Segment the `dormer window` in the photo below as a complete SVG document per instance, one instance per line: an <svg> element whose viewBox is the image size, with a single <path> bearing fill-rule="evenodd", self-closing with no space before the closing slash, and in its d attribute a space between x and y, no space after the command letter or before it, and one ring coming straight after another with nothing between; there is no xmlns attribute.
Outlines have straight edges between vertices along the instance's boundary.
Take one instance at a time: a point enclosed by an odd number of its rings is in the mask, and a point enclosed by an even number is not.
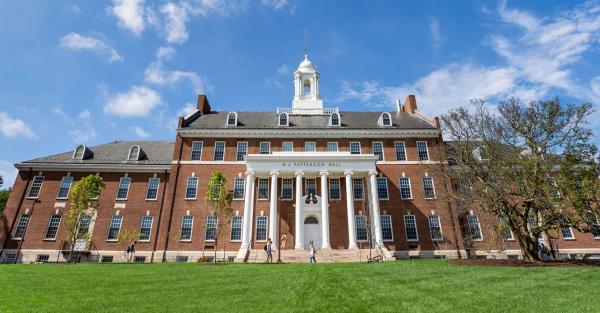
<svg viewBox="0 0 600 313"><path fill-rule="evenodd" d="M132 145L129 151L127 160L130 161L138 161L139 159L140 152L140 148L138 145L134 145L133 147Z"/></svg>
<svg viewBox="0 0 600 313"><path fill-rule="evenodd" d="M279 114L278 125L279 126L289 126L289 117L287 113L283 112Z"/></svg>
<svg viewBox="0 0 600 313"><path fill-rule="evenodd" d="M226 125L229 126L237 126L238 122L238 117L236 112L232 112L228 113Z"/></svg>
<svg viewBox="0 0 600 313"><path fill-rule="evenodd" d="M85 145L81 144L77 146L73 153L72 159L77 160L82 160L90 158L92 155L93 154L92 151L88 149Z"/></svg>
<svg viewBox="0 0 600 313"><path fill-rule="evenodd" d="M378 122L380 126L392 126L392 121L390 113L386 112L382 113Z"/></svg>
<svg viewBox="0 0 600 313"><path fill-rule="evenodd" d="M330 116L330 126L340 126L340 117L338 113L332 113Z"/></svg>

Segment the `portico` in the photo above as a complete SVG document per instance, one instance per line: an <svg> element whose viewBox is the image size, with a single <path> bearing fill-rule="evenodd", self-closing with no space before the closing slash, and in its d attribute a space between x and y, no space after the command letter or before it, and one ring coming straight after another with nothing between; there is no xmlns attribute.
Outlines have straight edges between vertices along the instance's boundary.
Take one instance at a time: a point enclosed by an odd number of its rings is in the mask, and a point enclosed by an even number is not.
<svg viewBox="0 0 600 313"><path fill-rule="evenodd" d="M269 218L268 233L276 248L277 241L278 205L278 179L285 179L296 182L293 194L294 208L294 249L301 250L306 248L309 241L313 241L317 249L327 250L332 248L330 240L329 179L333 178L345 181L346 209L348 228L348 249L357 249L357 240L355 228L355 220L353 180L361 177L365 183L364 199L368 201L368 207L372 222L372 240L378 244L382 243L381 227L379 219L379 204L376 181L377 174L375 164L378 158L373 155L365 154L355 155L348 152L274 152L270 154L251 154L246 156L246 176L244 212L242 230L242 242L239 254L244 253L251 247L254 206L255 182L256 178L270 178ZM316 180L320 181L320 192L316 191Z"/></svg>

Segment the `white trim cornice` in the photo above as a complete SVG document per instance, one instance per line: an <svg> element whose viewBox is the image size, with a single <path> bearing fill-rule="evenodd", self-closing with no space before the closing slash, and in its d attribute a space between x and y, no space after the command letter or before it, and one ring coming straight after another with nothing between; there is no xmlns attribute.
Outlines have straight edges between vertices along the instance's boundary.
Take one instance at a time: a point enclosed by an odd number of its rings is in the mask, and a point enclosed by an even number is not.
<svg viewBox="0 0 600 313"><path fill-rule="evenodd" d="M88 164L66 163L62 164L50 163L18 163L14 166L20 170L27 170L30 168L39 171L59 171L82 172L150 172L169 171L170 173L171 165L169 164L156 164L150 165L128 164Z"/></svg>
<svg viewBox="0 0 600 313"><path fill-rule="evenodd" d="M438 129L392 129L388 128L380 129L354 129L332 128L310 129L291 129L289 128L281 129L204 129L180 128L176 132L183 137L193 137L240 138L267 138L271 137L276 138L341 138L345 137L354 138L425 138L438 137L442 132Z"/></svg>

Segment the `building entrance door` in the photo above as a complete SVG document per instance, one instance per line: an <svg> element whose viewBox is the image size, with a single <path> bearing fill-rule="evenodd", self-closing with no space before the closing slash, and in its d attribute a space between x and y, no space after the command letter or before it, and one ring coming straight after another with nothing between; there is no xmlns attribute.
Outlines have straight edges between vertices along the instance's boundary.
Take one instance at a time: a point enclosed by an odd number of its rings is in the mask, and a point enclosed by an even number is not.
<svg viewBox="0 0 600 313"><path fill-rule="evenodd" d="M304 248L308 250L311 240L316 249L320 249L322 241L321 227L319 224L319 222L315 216L307 216L304 221Z"/></svg>

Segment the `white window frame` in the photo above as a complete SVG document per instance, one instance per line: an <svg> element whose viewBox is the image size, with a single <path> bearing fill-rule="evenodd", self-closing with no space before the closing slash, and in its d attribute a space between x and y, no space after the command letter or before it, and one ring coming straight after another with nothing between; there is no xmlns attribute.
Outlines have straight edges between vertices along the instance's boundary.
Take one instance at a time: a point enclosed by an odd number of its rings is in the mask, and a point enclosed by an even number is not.
<svg viewBox="0 0 600 313"><path fill-rule="evenodd" d="M268 235L269 217L267 216L257 216L256 221L255 238L255 242L266 242L268 238L269 233ZM265 239L258 239L259 221L259 219L261 219L264 218L265 220L265 227L264 225L265 233Z"/></svg>
<svg viewBox="0 0 600 313"><path fill-rule="evenodd" d="M197 195L199 182L199 178L195 176L189 176L187 179L186 183L186 187L184 197L185 197L184 200L195 200L197 199ZM193 198L189 198L188 195L188 191L190 183L190 179L194 179L196 182L196 184Z"/></svg>
<svg viewBox="0 0 600 313"><path fill-rule="evenodd" d="M234 215L233 217L232 215L230 230L230 242L241 242L242 235L243 229L243 216L238 215ZM233 234L234 226L233 228L234 223L234 219L237 219L235 218L239 218L240 221L239 222L239 239L231 239L233 238ZM234 227L237 228L238 228L238 227Z"/></svg>
<svg viewBox="0 0 600 313"><path fill-rule="evenodd" d="M469 234L471 238L471 240L476 241L483 241L484 239L483 233L480 225L480 221L478 216L473 214L467 216L467 222L469 229ZM481 238L477 239L473 239L473 231L472 224L470 220L472 217L476 218L477 222L478 231Z"/></svg>
<svg viewBox="0 0 600 313"><path fill-rule="evenodd" d="M259 154L271 154L271 142L269 141L260 141L259 144ZM267 153L263 153L262 149L265 144L269 147L268 148Z"/></svg>
<svg viewBox="0 0 600 313"><path fill-rule="evenodd" d="M278 117L278 126L285 127L285 126L289 126L289 117L288 113L284 112L281 112ZM285 119L286 123L282 124L281 121L282 116L285 116Z"/></svg>
<svg viewBox="0 0 600 313"><path fill-rule="evenodd" d="M236 161L239 162L243 162L248 153L248 142L246 141L237 141L236 146ZM240 149L241 145L245 150L243 155L242 156L242 160L239 160L240 153Z"/></svg>
<svg viewBox="0 0 600 313"><path fill-rule="evenodd" d="M60 214L52 214L48 222L44 235L44 241L52 241L56 240L60 227L60 226L62 219L62 215ZM48 232L50 229L53 219L56 216L58 216L58 221L56 226L56 230L54 236L55 237L48 237Z"/></svg>
<svg viewBox="0 0 600 313"><path fill-rule="evenodd" d="M160 178L156 177L151 177L150 179L149 177L147 189L145 201L157 201L160 188ZM148 198L149 194L149 192L151 189L152 183L153 181L157 181L156 187L155 198Z"/></svg>
<svg viewBox="0 0 600 313"><path fill-rule="evenodd" d="M269 200L270 194L270 179L268 178L263 178L265 177L261 178L258 178L257 185L257 189L256 187L257 192L256 199L259 200ZM261 180L262 182L266 181L266 190L265 197L261 197Z"/></svg>
<svg viewBox="0 0 600 313"><path fill-rule="evenodd" d="M382 231L382 238L384 242L392 242L394 241L394 237L392 220L391 215L385 214L384 215L380 215ZM384 218L389 220L390 229L391 239L385 239L383 233L384 235L383 229L385 228L383 227L384 223L383 222Z"/></svg>
<svg viewBox="0 0 600 313"><path fill-rule="evenodd" d="M365 192L364 179L360 178L352 178L352 195L354 200L363 200L365 197ZM358 198L354 196L356 196L355 187L355 181L358 181L359 179L361 183L362 197Z"/></svg>
<svg viewBox="0 0 600 313"><path fill-rule="evenodd" d="M406 241L411 242L417 242L419 241L419 237L418 228L416 220L416 216L411 214L408 214L403 217L405 229ZM415 231L416 239L409 239L408 236L407 218L410 218L411 216L414 223L414 227Z"/></svg>
<svg viewBox="0 0 600 313"><path fill-rule="evenodd" d="M68 199L70 192L74 179L72 176L63 176L61 182L59 186L59 190L57 194L57 199ZM63 184L66 178L71 180L66 191L66 196L62 197L61 198L60 194L63 188Z"/></svg>
<svg viewBox="0 0 600 313"><path fill-rule="evenodd" d="M124 176L120 178L117 190L116 199L117 200L127 200L128 198L129 193L131 185L131 177L129 176ZM122 196L120 199L119 195L121 188L121 181L125 179L125 180L128 180L126 195L124 198Z"/></svg>
<svg viewBox="0 0 600 313"><path fill-rule="evenodd" d="M349 146L349 150L351 154L353 154L352 151L352 147L353 143L356 144L358 144L358 154L354 154L354 155L358 155L362 154L362 150L360 141L350 141Z"/></svg>
<svg viewBox="0 0 600 313"><path fill-rule="evenodd" d="M205 225L205 232L204 241L207 242L215 242L217 238L218 218L218 216L213 214L214 215L207 215ZM214 223L214 235L215 239L207 239L208 235L209 227L208 228L209 222L209 220L214 217L216 219ZM213 229L212 227L209 229Z"/></svg>
<svg viewBox="0 0 600 313"><path fill-rule="evenodd" d="M329 185L328 191L329 193L329 199L332 200L341 200L342 196L341 195L341 179L339 178L330 178L328 179ZM333 198L331 191L332 191L331 186L332 186L331 181L333 180L337 181L337 189L338 197Z"/></svg>
<svg viewBox="0 0 600 313"><path fill-rule="evenodd" d="M192 141L190 155L190 160L195 161L201 161L202 159L202 154L204 146L203 145L203 141ZM194 146L195 144L199 144L200 148L199 151L194 150ZM194 152L199 152L198 157L198 159L194 159Z"/></svg>
<svg viewBox="0 0 600 313"><path fill-rule="evenodd" d="M432 177L431 177L426 176L422 178L423 188L423 194L425 199L429 200L436 199L437 197L437 195L434 182ZM433 197L427 197L425 190L425 180L428 179L431 181L431 185L433 193Z"/></svg>
<svg viewBox="0 0 600 313"><path fill-rule="evenodd" d="M391 116L391 114L387 112L383 112L380 116L379 123L380 126L385 127L389 127L393 126L393 122ZM389 124L387 125L386 126L385 121L384 123L386 115L389 121Z"/></svg>
<svg viewBox="0 0 600 313"><path fill-rule="evenodd" d="M335 112L334 112L330 114L329 119L329 126L336 127L340 127L341 125L341 115L339 113ZM337 124L333 124L333 118L334 114L337 118Z"/></svg>
<svg viewBox="0 0 600 313"><path fill-rule="evenodd" d="M362 215L355 215L355 230L356 238L357 242L368 242L369 238L369 230L367 224L366 216ZM361 219L365 222L363 222L366 235L367 238L365 239L359 239L359 234L358 229L359 231L359 224L358 219Z"/></svg>
<svg viewBox="0 0 600 313"><path fill-rule="evenodd" d="M144 216L143 216L140 222L140 237L139 241L142 242L150 242L151 240L152 230L154 218L152 217L154 216L146 215ZM142 230L144 225L144 219L146 218L150 218L150 224L148 234L148 239L142 239L141 236L143 234Z"/></svg>
<svg viewBox="0 0 600 313"><path fill-rule="evenodd" d="M309 195L308 189L309 181L314 182L314 194L315 196L319 195L318 192L317 183L317 179L315 178L305 178L304 181L304 195Z"/></svg>
<svg viewBox="0 0 600 313"><path fill-rule="evenodd" d="M223 162L225 159L226 146L226 142L224 141L215 141L213 155L213 161L219 162ZM216 160L217 150L217 146L220 142L221 143L223 144L223 148L222 159L220 160Z"/></svg>
<svg viewBox="0 0 600 313"><path fill-rule="evenodd" d="M288 201L290 201L294 199L294 182L293 178L282 178L281 183L281 187L280 196L281 200ZM284 192L283 194L284 188L284 181L288 181L290 182L291 196L288 198L284 198Z"/></svg>
<svg viewBox="0 0 600 313"><path fill-rule="evenodd" d="M227 115L227 117L225 125L228 127L236 127L238 124L238 114L235 112L229 112ZM235 124L231 124L229 123L230 117L233 113L235 120Z"/></svg>
<svg viewBox="0 0 600 313"><path fill-rule="evenodd" d="M245 192L245 179L242 177L236 177L234 180L233 201L234 200L244 200ZM241 186L242 190L241 197L236 197L236 190L238 186L238 182L241 181Z"/></svg>
<svg viewBox="0 0 600 313"><path fill-rule="evenodd" d="M428 216L428 223L430 232L430 236L432 241L443 241L444 236L443 235L443 230L440 217L438 214L433 214ZM440 237L441 238L434 238L433 235L433 227L431 218L433 217L436 217L438 226L439 227Z"/></svg>
<svg viewBox="0 0 600 313"><path fill-rule="evenodd" d="M118 241L122 227L123 221L123 216L119 215L112 215L110 220L107 237L107 242L114 242ZM111 231L113 223L113 221L117 216L119 219L119 224L117 232L116 238L111 239Z"/></svg>
<svg viewBox="0 0 600 313"><path fill-rule="evenodd" d="M72 157L72 159L76 159L83 160L85 156L86 148L87 147L83 144L79 144L74 151ZM81 157L77 158L76 157L77 153L77 149L78 151L80 147L82 148Z"/></svg>
<svg viewBox="0 0 600 313"><path fill-rule="evenodd" d="M337 141L328 141L327 144L327 152L339 152L339 145ZM334 151L330 150L330 145L332 145L335 144L335 149Z"/></svg>
<svg viewBox="0 0 600 313"><path fill-rule="evenodd" d="M282 142L281 151L284 152L293 152L294 150L293 145L293 141L284 141ZM291 149L289 151L285 151L284 148L284 146L287 144L285 143L289 143Z"/></svg>
<svg viewBox="0 0 600 313"><path fill-rule="evenodd" d="M34 176L33 178L27 194L27 199L38 199L42 189L45 178L44 176ZM41 180L39 183L39 187L35 187L37 188L37 192L34 197L31 194L32 190L34 187L34 185L38 185L36 182L36 180Z"/></svg>
<svg viewBox="0 0 600 313"><path fill-rule="evenodd" d="M394 144L396 161L404 162L408 160L407 157L406 145L405 141L395 141ZM404 158L403 160L399 160L398 157L398 144L402 144L403 150Z"/></svg>
<svg viewBox="0 0 600 313"><path fill-rule="evenodd" d="M377 155L376 152L376 147L374 147L378 144L381 145L381 158L376 161L378 161L382 162L386 160L385 159L384 146L382 141L374 141L373 140L372 145L373 154L379 157L378 153Z"/></svg>
<svg viewBox="0 0 600 313"><path fill-rule="evenodd" d="M317 150L316 142L314 141L305 141L304 144L304 151L307 152L316 152ZM307 144L312 144L314 146L314 150L307 150Z"/></svg>
<svg viewBox="0 0 600 313"><path fill-rule="evenodd" d="M29 223L31 219L31 213L22 213L17 224L17 226L13 232L12 237L13 240L22 240L23 236L25 233ZM17 236L17 232L18 233L20 228L22 228L22 234L19 235L21 236ZM22 226L24 217L26 217L26 220Z"/></svg>
<svg viewBox="0 0 600 313"><path fill-rule="evenodd" d="M191 242L193 237L193 232L194 226L193 228L194 220L194 216L192 215L183 215L181 221L180 230L179 241L182 242ZM189 239L182 239L185 217L191 217L190 228L190 232Z"/></svg>
<svg viewBox="0 0 600 313"><path fill-rule="evenodd" d="M411 183L411 179L408 177L400 177L399 182L399 188L401 200L412 200L413 198ZM402 194L402 181L403 179L407 179L408 181L408 188L410 193L410 197L409 198L405 198Z"/></svg>
<svg viewBox="0 0 600 313"><path fill-rule="evenodd" d="M139 145L132 145L129 150L127 157L127 161L138 161L139 159L141 149ZM137 152L133 158L132 157L132 150L135 148L137 148Z"/></svg>
<svg viewBox="0 0 600 313"><path fill-rule="evenodd" d="M576 239L574 235L574 233L572 227L568 226L570 227L560 227L561 233L562 238L563 236L563 240L570 240L568 241L574 240ZM570 234L570 236L565 238L563 229L568 229Z"/></svg>
<svg viewBox="0 0 600 313"><path fill-rule="evenodd" d="M418 160L422 162L429 161L430 159L428 148L428 146L427 141L416 141L417 152ZM425 150L427 154L427 159L423 160L422 161L419 149L419 143L423 143L425 146Z"/></svg>
<svg viewBox="0 0 600 313"><path fill-rule="evenodd" d="M380 177L376 177L376 182L377 192L379 200L388 200L390 199L389 194L390 196L388 185L388 181L387 177L382 176ZM385 188L387 196L388 197L383 198L379 197L379 181L384 181L385 183Z"/></svg>

